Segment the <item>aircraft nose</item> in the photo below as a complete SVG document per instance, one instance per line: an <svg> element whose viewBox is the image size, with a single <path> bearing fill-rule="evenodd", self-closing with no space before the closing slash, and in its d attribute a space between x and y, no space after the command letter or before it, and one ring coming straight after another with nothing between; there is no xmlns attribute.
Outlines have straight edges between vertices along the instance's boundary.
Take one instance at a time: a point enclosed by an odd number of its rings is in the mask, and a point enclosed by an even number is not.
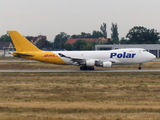
<svg viewBox="0 0 160 120"><path fill-rule="evenodd" d="M151 53L148 52L147 61L148 62L153 60L157 57Z"/></svg>
<svg viewBox="0 0 160 120"><path fill-rule="evenodd" d="M151 54L151 59L153 60L157 57L155 55Z"/></svg>
<svg viewBox="0 0 160 120"><path fill-rule="evenodd" d="M153 59L157 58L155 57L157 56L153 55Z"/></svg>

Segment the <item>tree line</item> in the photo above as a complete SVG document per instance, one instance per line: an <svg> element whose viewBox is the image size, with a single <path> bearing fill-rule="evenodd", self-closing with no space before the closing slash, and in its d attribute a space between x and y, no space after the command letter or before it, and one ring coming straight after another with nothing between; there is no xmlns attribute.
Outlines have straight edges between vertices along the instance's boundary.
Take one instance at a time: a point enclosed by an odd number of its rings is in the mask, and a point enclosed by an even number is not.
<svg viewBox="0 0 160 120"><path fill-rule="evenodd" d="M108 43L102 43L105 44L159 44L160 34L157 30L153 29L149 29L142 26L136 26L130 29L126 36L119 39L118 27L117 23L112 23L111 30L111 38L108 38L107 33L107 27L106 23L104 23L100 26L100 30L102 31L98 31L94 30L91 35L91 33L80 32L82 33L78 35L71 35L73 36L67 35L67 34L63 32L57 35L56 36L54 40L54 48L58 49L75 50L90 50L94 49L93 46L100 43L95 43L84 41L82 41L84 37L85 38L97 38L101 37L105 38L109 40ZM70 38L80 38L73 44L68 44L70 43L65 44L65 42Z"/></svg>
<svg viewBox="0 0 160 120"><path fill-rule="evenodd" d="M45 40L41 46L36 46L39 47L41 49L43 48L59 50L64 50L62 49L71 50L90 50L94 49L94 46L99 43L83 41L83 38L102 38L102 37L106 39L108 38L109 42L104 44L159 44L159 38L160 33L156 31L158 30L153 29L149 29L142 26L136 26L130 29L126 36L119 39L118 27L117 23L112 23L111 29L111 36L110 38L108 37L107 32L107 25L108 24L104 23L100 26L100 30L93 30L93 32L92 33L88 33L82 32L80 34L76 35L77 34L69 35L64 32L62 32L55 36L54 40L51 42L47 40ZM11 39L8 34L7 34L0 36L0 42L11 42ZM65 44L66 41L71 38L76 38L80 39L78 40L73 44L68 44L70 43ZM30 40L34 37L31 36L26 36L27 39Z"/></svg>

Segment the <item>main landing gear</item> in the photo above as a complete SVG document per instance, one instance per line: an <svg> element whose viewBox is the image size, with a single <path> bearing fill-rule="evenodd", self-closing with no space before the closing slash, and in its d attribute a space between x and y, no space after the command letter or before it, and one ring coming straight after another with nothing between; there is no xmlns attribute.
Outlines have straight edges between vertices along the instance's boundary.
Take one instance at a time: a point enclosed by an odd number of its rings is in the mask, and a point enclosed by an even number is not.
<svg viewBox="0 0 160 120"><path fill-rule="evenodd" d="M80 70L94 70L94 67L90 66L82 66L81 65Z"/></svg>
<svg viewBox="0 0 160 120"><path fill-rule="evenodd" d="M141 70L142 68L142 64L139 64L139 65L138 69Z"/></svg>

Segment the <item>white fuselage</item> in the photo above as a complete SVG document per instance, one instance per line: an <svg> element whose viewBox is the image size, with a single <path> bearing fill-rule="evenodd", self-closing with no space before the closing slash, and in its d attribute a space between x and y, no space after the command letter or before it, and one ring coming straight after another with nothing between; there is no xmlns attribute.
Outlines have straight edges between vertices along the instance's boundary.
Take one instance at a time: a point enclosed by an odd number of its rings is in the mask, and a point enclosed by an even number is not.
<svg viewBox="0 0 160 120"><path fill-rule="evenodd" d="M121 49L105 51L54 51L54 53L58 55L60 53L66 56L72 57L74 58L87 60L94 59L98 61L98 60L102 62L109 61L116 65L117 64L124 64L122 65L129 64L139 64L147 62L152 60L156 58L154 55L148 52L144 49L140 48L133 48L131 49ZM73 63L75 62L70 59L65 57L61 57L61 59L67 63L65 64L71 64L69 65L75 64Z"/></svg>

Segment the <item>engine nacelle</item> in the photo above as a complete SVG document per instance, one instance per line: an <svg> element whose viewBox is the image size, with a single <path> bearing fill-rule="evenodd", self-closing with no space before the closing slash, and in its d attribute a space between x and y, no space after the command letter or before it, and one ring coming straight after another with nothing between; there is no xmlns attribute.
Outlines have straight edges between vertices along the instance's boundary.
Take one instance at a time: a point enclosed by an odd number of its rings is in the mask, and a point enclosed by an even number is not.
<svg viewBox="0 0 160 120"><path fill-rule="evenodd" d="M95 60L86 60L86 66L95 66Z"/></svg>
<svg viewBox="0 0 160 120"><path fill-rule="evenodd" d="M102 65L102 67L106 68L110 68L112 66L112 62L103 62Z"/></svg>

